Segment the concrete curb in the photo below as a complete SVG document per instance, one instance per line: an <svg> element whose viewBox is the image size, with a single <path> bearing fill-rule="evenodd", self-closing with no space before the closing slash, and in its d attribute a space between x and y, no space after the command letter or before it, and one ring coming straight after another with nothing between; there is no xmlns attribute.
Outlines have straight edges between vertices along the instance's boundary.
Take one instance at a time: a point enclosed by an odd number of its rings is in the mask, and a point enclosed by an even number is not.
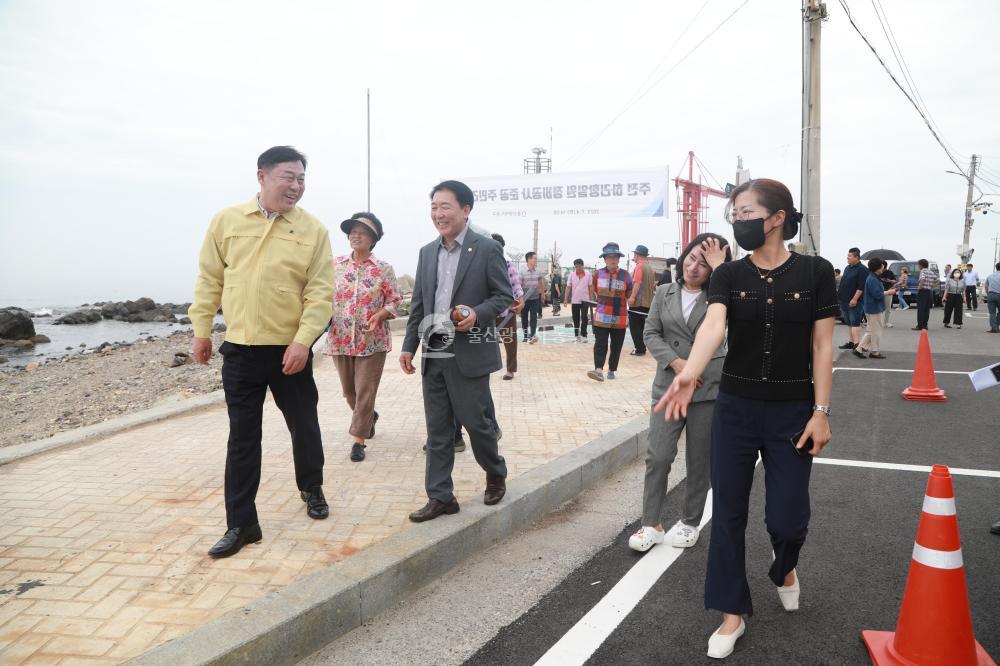
<svg viewBox="0 0 1000 666"><path fill-rule="evenodd" d="M511 481L504 500L496 507L486 507L475 497L466 498L460 513L414 527L386 539L342 561L307 576L240 609L234 610L195 630L148 651L127 663L140 665L294 663L370 619L448 571L469 556L479 552L561 506L590 485L639 457L646 449L649 416L644 415L576 449Z"/></svg>
<svg viewBox="0 0 1000 666"><path fill-rule="evenodd" d="M151 408L91 425L56 434L49 438L0 448L0 466L53 449L82 444L140 426L172 418L205 408L225 404L224 391L220 390L211 393L195 396L180 401L155 406Z"/></svg>

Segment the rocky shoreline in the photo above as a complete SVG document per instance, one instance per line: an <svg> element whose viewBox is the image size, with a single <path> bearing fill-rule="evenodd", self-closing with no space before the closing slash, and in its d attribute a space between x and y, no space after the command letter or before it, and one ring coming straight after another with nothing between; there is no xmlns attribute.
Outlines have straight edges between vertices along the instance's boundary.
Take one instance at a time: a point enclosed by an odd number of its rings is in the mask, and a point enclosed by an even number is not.
<svg viewBox="0 0 1000 666"><path fill-rule="evenodd" d="M25 368L0 370L0 447L46 438L63 431L104 421L111 418L151 407L168 400L177 401L221 389L221 357L215 352L208 366L195 364L190 355L193 337L192 332L179 330L165 337L148 337L133 343L105 344L43 363L29 363ZM224 333L215 333L212 346L217 350L224 338Z"/></svg>

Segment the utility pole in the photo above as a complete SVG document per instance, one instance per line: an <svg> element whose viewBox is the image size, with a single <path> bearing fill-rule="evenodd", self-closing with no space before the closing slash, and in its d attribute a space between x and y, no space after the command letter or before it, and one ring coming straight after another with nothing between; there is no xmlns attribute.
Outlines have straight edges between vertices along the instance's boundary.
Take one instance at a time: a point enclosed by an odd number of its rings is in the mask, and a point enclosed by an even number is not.
<svg viewBox="0 0 1000 666"><path fill-rule="evenodd" d="M973 206L974 182L979 161L981 156L973 154L971 159L970 168L968 176L968 184L963 242L959 252L963 264L967 264L971 257L970 242L971 229L973 225Z"/></svg>
<svg viewBox="0 0 1000 666"><path fill-rule="evenodd" d="M803 26L803 46L802 63L803 67L801 161L801 187L800 204L803 215L803 222L800 234L808 253L815 255L820 253L820 158L821 154L820 139L821 118L820 113L820 80L821 24L828 17L826 4L817 0L803 0L802 10Z"/></svg>
<svg viewBox="0 0 1000 666"><path fill-rule="evenodd" d="M533 243L532 248L533 252L537 255L538 251L538 240L539 220L535 219L533 222Z"/></svg>

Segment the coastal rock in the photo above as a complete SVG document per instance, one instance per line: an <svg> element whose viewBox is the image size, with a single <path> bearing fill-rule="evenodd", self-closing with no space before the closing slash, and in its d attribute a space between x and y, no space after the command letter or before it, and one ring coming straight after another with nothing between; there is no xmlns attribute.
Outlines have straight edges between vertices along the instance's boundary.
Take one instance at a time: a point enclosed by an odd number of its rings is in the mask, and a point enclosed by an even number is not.
<svg viewBox="0 0 1000 666"><path fill-rule="evenodd" d="M156 304L151 298L143 297L133 301L127 301L123 304L129 313L137 313L158 308Z"/></svg>
<svg viewBox="0 0 1000 666"><path fill-rule="evenodd" d="M170 366L171 368L194 363L194 358L190 355L184 352L176 352Z"/></svg>
<svg viewBox="0 0 1000 666"><path fill-rule="evenodd" d="M26 372L33 372L37 370L41 365L37 362L31 362L26 364L24 368Z"/></svg>
<svg viewBox="0 0 1000 666"><path fill-rule="evenodd" d="M31 337L30 339L33 343L37 344L46 343L50 343L51 339L47 336L42 334L38 334Z"/></svg>
<svg viewBox="0 0 1000 666"><path fill-rule="evenodd" d="M189 317L184 316L179 319L177 323L182 324L190 324L192 323Z"/></svg>
<svg viewBox="0 0 1000 666"><path fill-rule="evenodd" d="M9 359L8 358L4 356L0 356L0 364L8 362Z"/></svg>
<svg viewBox="0 0 1000 666"><path fill-rule="evenodd" d="M9 307L0 309L0 338L9 339L28 339L35 335L34 325L29 312L19 308Z"/></svg>
<svg viewBox="0 0 1000 666"><path fill-rule="evenodd" d="M227 327L225 323L220 322L213 324L211 331L213 333L219 332L223 332L227 331Z"/></svg>
<svg viewBox="0 0 1000 666"><path fill-rule="evenodd" d="M103 319L102 311L98 309L82 309L70 313L56 320L53 324L59 324L74 325L97 322Z"/></svg>
<svg viewBox="0 0 1000 666"><path fill-rule="evenodd" d="M124 303L109 302L101 304L101 311L104 318L111 319L129 314L129 312Z"/></svg>

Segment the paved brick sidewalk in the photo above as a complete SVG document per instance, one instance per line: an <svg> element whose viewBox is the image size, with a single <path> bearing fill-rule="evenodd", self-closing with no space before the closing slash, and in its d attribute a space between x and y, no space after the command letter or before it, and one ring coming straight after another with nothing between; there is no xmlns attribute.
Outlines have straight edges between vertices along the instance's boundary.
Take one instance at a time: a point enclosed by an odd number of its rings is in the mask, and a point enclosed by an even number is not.
<svg viewBox="0 0 1000 666"><path fill-rule="evenodd" d="M227 421L224 408L215 408L136 429L72 449L45 453L0 468L0 664L117 663L140 653L399 531L421 528L407 521L407 514L424 503L424 426L419 376L403 376L394 353L388 358L377 404L381 419L364 463L349 462L348 414L332 362L319 359L315 371L320 391L320 417L327 457L325 490L333 512L327 521L309 520L295 487L289 438L279 411L268 401L264 422L264 462L257 507L265 540L228 559L213 561L204 554L225 530L222 489ZM584 377L592 362L592 344L520 345L517 380L501 381L499 372L493 378L494 397L504 435L501 445L512 478L553 459L647 411L654 360L624 356L617 381L598 384ZM455 471L456 495L462 503L481 502L485 477L468 450L457 455Z"/></svg>

